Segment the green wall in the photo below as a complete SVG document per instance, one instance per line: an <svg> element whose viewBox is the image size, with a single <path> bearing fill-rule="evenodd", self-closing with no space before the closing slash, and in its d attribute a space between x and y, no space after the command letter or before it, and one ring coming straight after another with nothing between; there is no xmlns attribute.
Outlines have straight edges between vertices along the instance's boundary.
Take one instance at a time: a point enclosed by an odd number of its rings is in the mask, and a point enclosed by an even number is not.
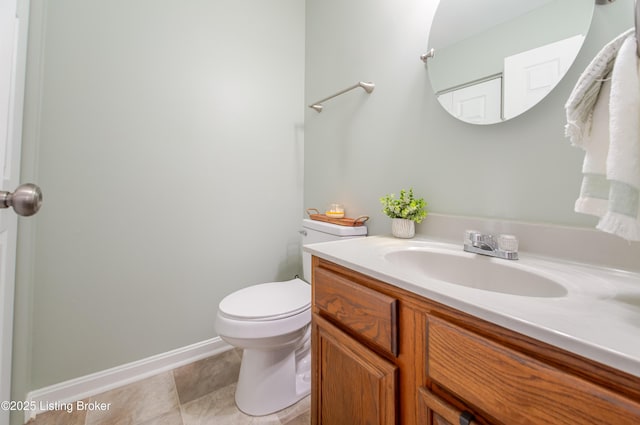
<svg viewBox="0 0 640 425"><path fill-rule="evenodd" d="M592 218L573 213L573 205L579 191L583 153L570 145L564 134L565 115L563 106L580 74L603 45L633 24L633 1L620 0L610 5L596 6L592 27L577 61L551 95L525 114L505 123L485 126L476 126L455 120L440 107L432 91L427 70L418 57L427 50L427 37L436 2L413 0L398 2L383 0L365 1L307 0L305 97L307 104L361 80L374 82L377 88L369 96L362 91L352 92L326 103L322 114L307 109L305 117L305 206L321 208L331 202L343 202L348 216L371 215L369 227L372 234L390 233L390 222L380 211L379 197L410 187L427 200L430 211L448 214L499 218L587 227L596 224Z"/></svg>
<svg viewBox="0 0 640 425"><path fill-rule="evenodd" d="M299 235L303 177L304 2L296 0L135 0L32 0L31 9L22 180L39 182L46 200L39 214L21 225L17 291L13 389L17 401L25 398L23 393L215 337L214 321L218 303L227 293L260 282L288 279L300 272Z"/></svg>

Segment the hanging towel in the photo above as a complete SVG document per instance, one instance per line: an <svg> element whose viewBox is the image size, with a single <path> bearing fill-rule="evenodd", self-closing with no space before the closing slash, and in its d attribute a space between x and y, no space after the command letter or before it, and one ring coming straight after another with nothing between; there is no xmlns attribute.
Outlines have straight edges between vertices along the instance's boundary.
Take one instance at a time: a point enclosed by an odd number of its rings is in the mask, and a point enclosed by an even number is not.
<svg viewBox="0 0 640 425"><path fill-rule="evenodd" d="M590 130L580 138L581 148L585 150L585 154L582 171L583 177L579 198L575 201L575 212L593 215L600 217L604 216L608 209L609 185L606 175L607 167L606 163L609 149L609 108L611 81L607 80L603 84L592 112Z"/></svg>
<svg viewBox="0 0 640 425"><path fill-rule="evenodd" d="M625 40L617 56L612 73L609 107L609 149L606 164L606 173L609 183L608 210L596 227L601 230L620 236L628 240L640 241L640 86L636 36L629 36Z"/></svg>
<svg viewBox="0 0 640 425"><path fill-rule="evenodd" d="M640 241L640 88L635 30L632 28L614 39L601 50L580 77L566 105L567 119L566 133L572 144L586 150L583 166L583 179L579 197L575 205L575 211L601 217L597 228L606 232L615 234L628 240Z"/></svg>
<svg viewBox="0 0 640 425"><path fill-rule="evenodd" d="M592 113L602 86L603 82L608 79L613 68L613 64L617 54L625 39L636 32L634 27L621 34L602 48L583 72L579 78L565 106L567 118L567 124L565 127L565 135L570 138L571 143L576 146L582 146L583 138L591 131Z"/></svg>

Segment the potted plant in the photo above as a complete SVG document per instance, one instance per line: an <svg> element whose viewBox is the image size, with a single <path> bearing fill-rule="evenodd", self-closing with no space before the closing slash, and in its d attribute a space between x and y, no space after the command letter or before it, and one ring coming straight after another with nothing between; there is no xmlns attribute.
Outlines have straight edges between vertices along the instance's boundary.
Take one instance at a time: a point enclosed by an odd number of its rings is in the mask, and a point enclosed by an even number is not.
<svg viewBox="0 0 640 425"><path fill-rule="evenodd" d="M395 237L404 238L412 238L415 234L415 223L419 223L427 216L426 203L423 198L417 199L414 196L413 189L411 188L407 191L401 189L399 198L395 198L395 194L389 194L379 199L383 206L383 211L388 217L392 218L392 233Z"/></svg>

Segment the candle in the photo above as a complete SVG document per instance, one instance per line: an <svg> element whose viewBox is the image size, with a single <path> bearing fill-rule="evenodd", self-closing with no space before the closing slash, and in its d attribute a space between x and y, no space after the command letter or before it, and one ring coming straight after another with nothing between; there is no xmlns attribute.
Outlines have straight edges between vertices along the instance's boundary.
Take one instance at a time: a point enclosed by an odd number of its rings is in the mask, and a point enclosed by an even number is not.
<svg viewBox="0 0 640 425"><path fill-rule="evenodd" d="M337 203L331 203L329 209L325 213L326 216L332 218L343 218L344 216L344 208L341 204Z"/></svg>

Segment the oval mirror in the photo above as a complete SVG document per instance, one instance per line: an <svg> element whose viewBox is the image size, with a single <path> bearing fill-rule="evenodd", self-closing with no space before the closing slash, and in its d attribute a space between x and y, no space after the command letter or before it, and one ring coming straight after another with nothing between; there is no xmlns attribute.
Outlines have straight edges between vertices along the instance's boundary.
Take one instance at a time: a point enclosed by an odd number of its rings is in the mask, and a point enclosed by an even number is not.
<svg viewBox="0 0 640 425"><path fill-rule="evenodd" d="M440 104L453 116L465 122L476 124L494 124L516 117L531 108L545 97L560 81L575 59L582 45L590 25L594 8L594 0L441 0L435 14L429 36L429 48L434 49L434 56L427 59L428 72L432 86Z"/></svg>

